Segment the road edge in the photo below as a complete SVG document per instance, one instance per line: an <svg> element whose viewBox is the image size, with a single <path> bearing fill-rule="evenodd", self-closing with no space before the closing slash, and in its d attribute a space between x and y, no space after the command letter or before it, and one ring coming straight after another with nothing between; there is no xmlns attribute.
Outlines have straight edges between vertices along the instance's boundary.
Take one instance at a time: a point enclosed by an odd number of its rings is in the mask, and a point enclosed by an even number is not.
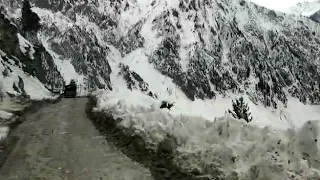
<svg viewBox="0 0 320 180"><path fill-rule="evenodd" d="M9 120L10 123L6 126L8 126L10 130L6 139L1 142L0 143L0 170L6 161L11 152L12 151L19 140L19 138L11 135L12 131L13 130L18 127L21 123L25 122L25 117L29 114L31 114L37 112L40 108L45 106L49 104L55 104L59 102L60 102L63 97L61 94L58 98L54 99L33 100L32 100L28 103L31 104L20 111L18 111L14 112L14 116Z"/></svg>

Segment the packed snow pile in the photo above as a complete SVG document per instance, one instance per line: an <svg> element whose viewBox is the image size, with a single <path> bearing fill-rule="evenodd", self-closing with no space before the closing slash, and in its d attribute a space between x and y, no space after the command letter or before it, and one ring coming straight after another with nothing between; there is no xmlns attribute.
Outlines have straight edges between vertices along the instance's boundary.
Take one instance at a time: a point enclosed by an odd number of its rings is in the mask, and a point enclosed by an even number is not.
<svg viewBox="0 0 320 180"><path fill-rule="evenodd" d="M9 132L9 128L7 127L0 127L0 142L2 142L7 136Z"/></svg>
<svg viewBox="0 0 320 180"><path fill-rule="evenodd" d="M13 115L14 114L4 111L0 110L0 121L2 119L6 120L10 119Z"/></svg>
<svg viewBox="0 0 320 180"><path fill-rule="evenodd" d="M303 122L301 126L296 126L289 128L276 129L271 126L257 126L253 122L248 124L241 120L236 120L228 116L208 120L202 117L173 113L176 107L173 107L172 111L165 109L160 109L161 102L139 92L139 91L116 90L113 92L104 93L102 92L94 94L98 97L98 105L97 110L111 112L115 118L121 118L123 120L118 124L124 128L134 129L136 133L142 135L152 148L156 148L158 143L165 139L169 135L175 138L177 151L173 160L182 168L190 172L196 170L203 174L222 178L235 177L248 180L253 179L272 179L276 180L291 179L304 179L320 177L320 170L319 135L320 121L310 119Z"/></svg>

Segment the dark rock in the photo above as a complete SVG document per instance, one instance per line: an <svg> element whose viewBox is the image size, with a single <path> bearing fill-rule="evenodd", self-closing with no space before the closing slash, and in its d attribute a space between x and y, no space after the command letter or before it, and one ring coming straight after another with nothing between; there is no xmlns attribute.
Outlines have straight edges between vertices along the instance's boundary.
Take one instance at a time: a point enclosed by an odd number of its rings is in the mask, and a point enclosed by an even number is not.
<svg viewBox="0 0 320 180"><path fill-rule="evenodd" d="M166 101L162 101L160 108L161 109L168 108L166 109L171 110L171 108L175 105L172 103L170 103Z"/></svg>

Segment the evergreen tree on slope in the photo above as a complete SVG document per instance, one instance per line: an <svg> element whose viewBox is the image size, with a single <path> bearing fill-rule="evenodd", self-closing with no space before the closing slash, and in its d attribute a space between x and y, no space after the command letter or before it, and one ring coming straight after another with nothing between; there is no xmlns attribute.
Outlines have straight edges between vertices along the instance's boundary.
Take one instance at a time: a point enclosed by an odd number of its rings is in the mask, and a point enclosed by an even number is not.
<svg viewBox="0 0 320 180"><path fill-rule="evenodd" d="M248 123L252 121L251 113L249 112L249 108L248 106L244 101L243 97L238 98L240 99L236 99L236 101L232 101L233 111L229 110L228 111L234 118L239 119L243 119Z"/></svg>

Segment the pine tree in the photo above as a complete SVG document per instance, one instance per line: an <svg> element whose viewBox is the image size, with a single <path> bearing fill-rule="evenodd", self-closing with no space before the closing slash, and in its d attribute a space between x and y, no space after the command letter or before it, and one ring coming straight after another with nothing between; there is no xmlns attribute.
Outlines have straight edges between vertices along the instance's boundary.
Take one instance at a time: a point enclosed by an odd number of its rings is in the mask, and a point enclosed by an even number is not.
<svg viewBox="0 0 320 180"><path fill-rule="evenodd" d="M24 32L31 31L37 31L39 30L41 26L40 25L40 19L36 13L35 13L31 10L31 6L29 0L25 0L23 1L22 16L22 22L23 30Z"/></svg>
<svg viewBox="0 0 320 180"><path fill-rule="evenodd" d="M252 121L251 113L249 112L249 108L247 104L244 101L243 97L238 98L240 99L236 99L236 102L232 101L233 111L229 110L228 111L234 118L239 119L243 119L248 123Z"/></svg>

